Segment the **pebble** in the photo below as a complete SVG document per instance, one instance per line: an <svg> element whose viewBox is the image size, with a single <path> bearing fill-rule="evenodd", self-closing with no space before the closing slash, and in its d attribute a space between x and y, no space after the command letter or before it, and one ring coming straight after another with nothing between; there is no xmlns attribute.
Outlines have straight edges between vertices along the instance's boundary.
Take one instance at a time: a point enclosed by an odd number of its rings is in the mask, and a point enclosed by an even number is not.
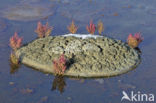
<svg viewBox="0 0 156 103"><path fill-rule="evenodd" d="M9 85L14 85L14 82L9 82Z"/></svg>
<svg viewBox="0 0 156 103"><path fill-rule="evenodd" d="M45 96L41 98L37 103L46 103L48 100L48 96Z"/></svg>
<svg viewBox="0 0 156 103"><path fill-rule="evenodd" d="M67 97L68 100L72 100L72 98L71 97Z"/></svg>
<svg viewBox="0 0 156 103"><path fill-rule="evenodd" d="M20 89L20 92L23 94L29 94L33 93L34 90L30 88L25 88L27 89Z"/></svg>

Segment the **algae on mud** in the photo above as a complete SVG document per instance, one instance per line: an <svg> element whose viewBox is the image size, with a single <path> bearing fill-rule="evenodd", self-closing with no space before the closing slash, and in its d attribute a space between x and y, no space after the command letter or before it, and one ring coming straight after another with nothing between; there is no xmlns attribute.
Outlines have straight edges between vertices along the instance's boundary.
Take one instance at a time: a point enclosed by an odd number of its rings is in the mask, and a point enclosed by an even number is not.
<svg viewBox="0 0 156 103"><path fill-rule="evenodd" d="M22 47L16 51L16 56L20 57L20 59L22 63L35 68L35 69L43 71L43 72L54 73L53 63L52 61L57 58L63 53L68 61L68 67L64 74L65 75L69 76L88 77L97 77L112 76L122 74L127 72L131 70L135 67L140 63L140 56L137 50L134 49L130 47L125 43L119 40L112 39L107 37L94 35L91 36L86 34L81 37L81 35L75 34L66 34L68 35L60 36L51 36L43 38L40 38L33 41L25 46Z"/></svg>

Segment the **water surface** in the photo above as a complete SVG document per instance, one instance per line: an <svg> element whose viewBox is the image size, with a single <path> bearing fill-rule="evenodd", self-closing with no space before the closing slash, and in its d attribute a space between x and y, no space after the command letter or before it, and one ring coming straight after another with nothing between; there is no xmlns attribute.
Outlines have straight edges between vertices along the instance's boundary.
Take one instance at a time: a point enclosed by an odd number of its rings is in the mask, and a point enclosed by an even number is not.
<svg viewBox="0 0 156 103"><path fill-rule="evenodd" d="M47 17L48 18L35 19L25 22L25 18L21 18L21 20L9 20L3 16L1 16L0 21L0 81L0 102L3 103L98 103L120 103L122 96L122 92L123 90L130 94L130 91L145 93L151 93L156 94L156 77L155 72L156 62L156 34L156 19L155 21L156 15L156 0L133 0L133 2L130 0L110 0L54 0L20 0L22 1L14 0L0 0L0 6L1 10L5 10L17 6L15 5L23 4L21 5L28 4L33 5L52 4L57 8L51 9L54 14ZM78 33L87 33L86 26L89 22L91 18L96 25L99 20L102 20L104 24L105 28L104 35L125 41L129 33L141 32L144 38L144 40L139 47L142 52L141 58L142 58L141 64L134 70L125 74L119 76L107 78L95 78L88 79L80 78L56 77L52 75L48 75L32 69L23 65L22 65L17 69L11 69L9 61L9 55L11 50L8 45L9 41L9 38L13 35L15 31L19 33L20 36L24 37L24 43L27 43L37 37L34 31L38 20L42 21L44 23L48 21L50 25L54 26L54 29L51 35L62 35L68 32L67 27L70 23L72 18L79 27ZM43 7L47 8L45 5Z"/></svg>

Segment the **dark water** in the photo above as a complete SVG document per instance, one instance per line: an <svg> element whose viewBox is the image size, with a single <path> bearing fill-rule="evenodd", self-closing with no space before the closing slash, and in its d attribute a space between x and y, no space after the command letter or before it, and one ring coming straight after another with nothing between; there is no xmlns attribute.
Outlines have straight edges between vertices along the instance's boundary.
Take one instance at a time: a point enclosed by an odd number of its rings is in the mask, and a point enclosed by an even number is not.
<svg viewBox="0 0 156 103"><path fill-rule="evenodd" d="M0 18L0 84L0 103L120 103L122 96L122 90L129 94L131 91L145 93L150 94L148 93L156 94L156 52L156 9L156 0L90 0L26 0L1 0L0 5L1 11L6 9L17 4L22 4L41 5L51 4L55 6L55 8L52 8L53 15L40 19L38 19L44 23L48 21L50 25L54 26L54 31L53 29L52 35L62 35L68 32L67 27L73 19L78 26L79 26L78 33L87 33L86 26L89 22L91 18L96 25L99 19L104 22L105 29L104 34L107 36L119 39L126 41L127 37L129 33L141 32L144 40L139 47L142 52L141 56L142 60L141 64L134 70L122 75L114 77L106 78L91 79L75 78L68 78L66 77L62 78L56 77L52 75L48 75L32 69L23 65L18 69L15 70L10 68L9 61L9 55L11 50L9 46L9 39L14 33L16 30L20 36L24 37L24 43L27 43L37 37L37 36L34 32L38 20L32 20L25 22L27 18L23 18L23 21L13 20L9 20L6 18ZM123 103L127 103L126 99Z"/></svg>

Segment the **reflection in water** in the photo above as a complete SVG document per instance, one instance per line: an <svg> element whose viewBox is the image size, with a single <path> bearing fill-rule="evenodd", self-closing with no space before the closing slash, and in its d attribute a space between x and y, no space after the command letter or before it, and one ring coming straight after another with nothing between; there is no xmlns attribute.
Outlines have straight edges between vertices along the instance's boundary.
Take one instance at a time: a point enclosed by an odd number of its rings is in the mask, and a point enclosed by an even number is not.
<svg viewBox="0 0 156 103"><path fill-rule="evenodd" d="M61 93L65 92L64 91L64 89L66 85L64 77L59 75L56 75L53 81L51 90L54 91L52 90L57 90L57 88L60 92Z"/></svg>
<svg viewBox="0 0 156 103"><path fill-rule="evenodd" d="M17 72L20 67L21 64L20 63L16 64L15 64L10 60L9 59L10 63L10 74L15 74L13 73Z"/></svg>

